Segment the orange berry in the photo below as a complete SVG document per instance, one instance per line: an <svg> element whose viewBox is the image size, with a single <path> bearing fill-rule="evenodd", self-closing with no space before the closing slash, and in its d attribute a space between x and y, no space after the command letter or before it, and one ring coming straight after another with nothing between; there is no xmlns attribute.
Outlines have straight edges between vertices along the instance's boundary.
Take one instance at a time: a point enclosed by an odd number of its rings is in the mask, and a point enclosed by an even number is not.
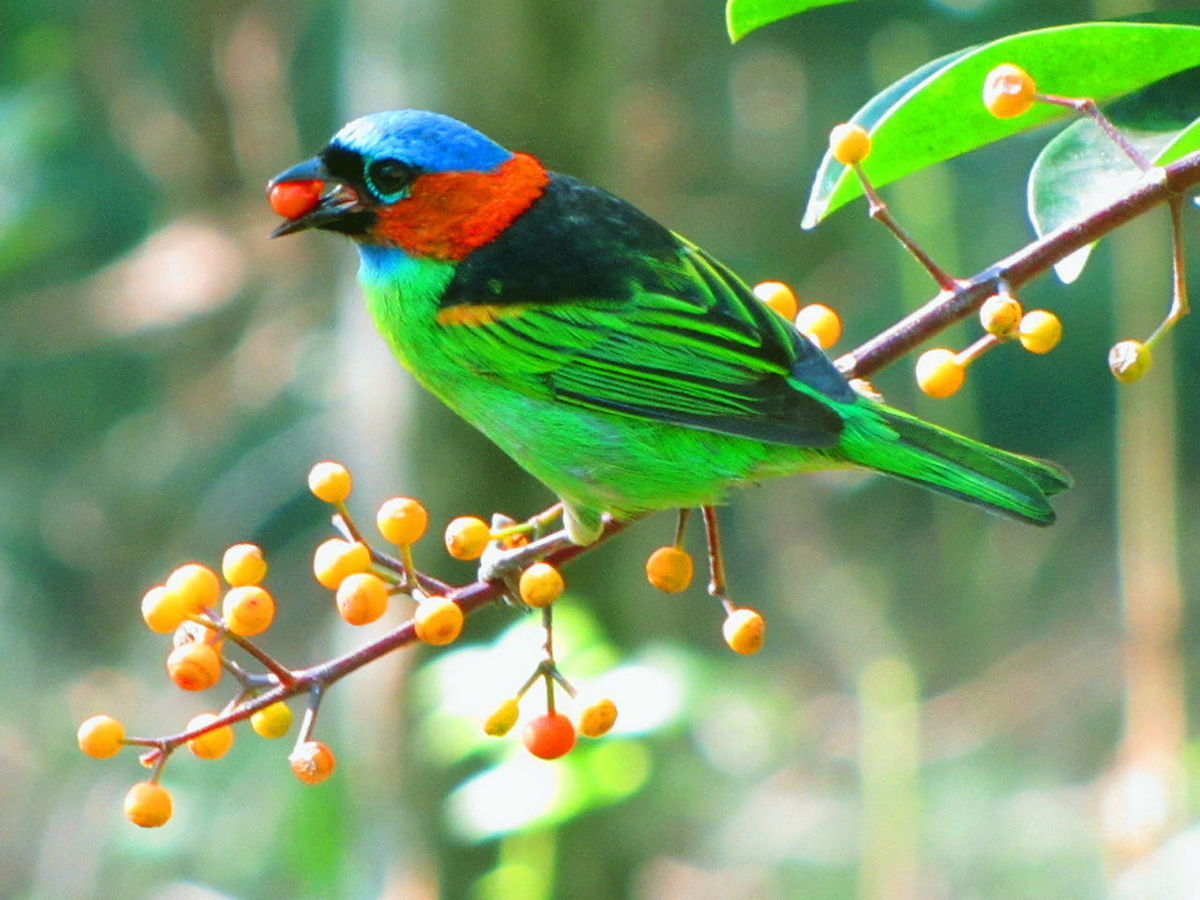
<svg viewBox="0 0 1200 900"><path fill-rule="evenodd" d="M288 758L291 769L297 778L305 784L315 785L327 779L335 769L336 759L329 747L320 741L310 740L302 743L294 749Z"/></svg>
<svg viewBox="0 0 1200 900"><path fill-rule="evenodd" d="M516 723L519 716L518 698L508 698L499 705L489 716L485 721L483 727L485 734L495 737L502 737L507 734Z"/></svg>
<svg viewBox="0 0 1200 900"><path fill-rule="evenodd" d="M428 513L420 502L412 498L396 497L383 502L377 514L376 520L379 531L388 541L401 546L411 545L421 538L427 528L428 520Z"/></svg>
<svg viewBox="0 0 1200 900"><path fill-rule="evenodd" d="M777 281L766 281L756 284L752 291L758 299L786 319L790 320L795 317L799 308L799 301L793 289L787 284Z"/></svg>
<svg viewBox="0 0 1200 900"><path fill-rule="evenodd" d="M979 312L981 324L986 331L999 338L1007 338L1015 332L1024 312L1019 301L1009 293L1005 292L990 296L982 305Z"/></svg>
<svg viewBox="0 0 1200 900"><path fill-rule="evenodd" d="M162 826L169 820L172 813L172 803L170 795L165 788L155 782L143 781L133 785L127 793L124 802L124 814L130 822L140 827L149 828Z"/></svg>
<svg viewBox="0 0 1200 900"><path fill-rule="evenodd" d="M760 650L764 642L765 623L761 614L751 608L738 608L728 615L723 625L723 636L729 647L739 654L752 655Z"/></svg>
<svg viewBox="0 0 1200 900"><path fill-rule="evenodd" d="M464 516L453 519L446 527L444 539L447 550L452 557L462 560L473 560L480 557L491 538L490 528L485 521L475 517Z"/></svg>
<svg viewBox="0 0 1200 900"><path fill-rule="evenodd" d="M556 568L546 562L539 562L530 566L521 573L518 586L521 598L529 606L539 608L548 606L560 597L565 587L564 580Z"/></svg>
<svg viewBox="0 0 1200 900"><path fill-rule="evenodd" d="M204 759L217 759L224 755L232 746L234 739L234 733L232 727L228 725L222 725L187 741L188 748L197 756ZM217 720L218 716L213 713L203 713L194 717L187 723L186 730L191 730L205 726Z"/></svg>
<svg viewBox="0 0 1200 900"><path fill-rule="evenodd" d="M225 625L231 633L242 636L253 636L265 631L272 623L275 612L275 603L270 593L259 585L246 585L232 588L225 595L222 610Z"/></svg>
<svg viewBox="0 0 1200 900"><path fill-rule="evenodd" d="M834 345L842 334L842 324L840 318L834 310L822 304L815 303L807 305L799 311L794 320L795 327L811 341L821 348L826 349Z"/></svg>
<svg viewBox="0 0 1200 900"><path fill-rule="evenodd" d="M324 188L323 182L319 180L306 180L304 181L281 182L270 186L268 198L272 209L276 214L288 219L296 219L315 208L318 204Z"/></svg>
<svg viewBox="0 0 1200 900"><path fill-rule="evenodd" d="M1013 64L1005 63L994 68L986 76L983 89L983 104L992 115L998 118L1012 118L1021 115L1030 109L1035 99L1036 87L1034 80L1021 68Z"/></svg>
<svg viewBox="0 0 1200 900"><path fill-rule="evenodd" d="M591 738L599 737L607 733L613 726L617 717L617 708L611 699L603 698L587 706L581 713L579 717L578 728L579 733Z"/></svg>
<svg viewBox="0 0 1200 900"><path fill-rule="evenodd" d="M173 649L166 661L167 671L176 685L185 690L196 691L208 689L218 682L221 672L220 656L209 643L192 642L183 644Z"/></svg>
<svg viewBox="0 0 1200 900"><path fill-rule="evenodd" d="M916 379L921 390L929 396L942 398L950 396L959 390L965 380L965 368L958 360L954 351L944 348L936 348L923 352L916 362Z"/></svg>
<svg viewBox="0 0 1200 900"><path fill-rule="evenodd" d="M1141 378L1152 365L1153 359L1150 348L1140 341L1131 339L1118 342L1110 350L1108 358L1109 367L1115 377L1123 383L1132 383Z"/></svg>
<svg viewBox="0 0 1200 900"><path fill-rule="evenodd" d="M115 718L105 715L95 715L84 721L79 727L77 734L78 745L85 754L97 759L105 759L117 754L123 745L125 730L123 724Z"/></svg>
<svg viewBox="0 0 1200 900"><path fill-rule="evenodd" d="M867 131L860 125L853 123L843 123L834 127L830 132L829 141L830 150L835 160L845 166L852 166L860 163L867 158L871 149L871 139Z"/></svg>
<svg viewBox="0 0 1200 900"><path fill-rule="evenodd" d="M649 557L646 564L646 577L650 584L661 591L669 593L680 592L688 587L693 577L693 563L689 553L673 545L657 548Z"/></svg>
<svg viewBox="0 0 1200 900"><path fill-rule="evenodd" d="M284 701L278 701L250 715L250 720L253 730L260 736L264 738L278 738L286 734L290 728L292 720L292 712Z"/></svg>
<svg viewBox="0 0 1200 900"><path fill-rule="evenodd" d="M339 614L349 624L359 626L368 624L377 620L384 614L388 606L388 586L380 577L368 572L361 572L352 574L343 579L337 590L336 603Z"/></svg>
<svg viewBox="0 0 1200 900"><path fill-rule="evenodd" d="M529 722L522 736L523 743L531 754L542 759L551 760L562 757L573 748L576 738L574 726L568 717L555 711L536 718Z"/></svg>
<svg viewBox="0 0 1200 900"><path fill-rule="evenodd" d="M259 584L265 576L268 568L263 556L263 551L258 545L251 543L240 543L231 546L225 551L222 561L222 573L227 583L235 587Z"/></svg>
<svg viewBox="0 0 1200 900"><path fill-rule="evenodd" d="M188 612L186 605L182 596L176 592L168 590L164 585L157 585L146 592L141 601L141 613L146 624L153 632L163 634L172 632L182 624Z"/></svg>
<svg viewBox="0 0 1200 900"><path fill-rule="evenodd" d="M415 632L418 639L425 643L433 645L444 645L452 642L461 634L464 618L461 608L455 603L447 598L434 596L421 601L416 608L414 615Z"/></svg>
<svg viewBox="0 0 1200 900"><path fill-rule="evenodd" d="M332 460L327 460L315 464L310 470L308 477L308 484L311 492L319 499L335 505L343 503L351 493L352 481L348 469L340 463Z"/></svg>
<svg viewBox="0 0 1200 900"><path fill-rule="evenodd" d="M368 570L371 562L369 549L361 542L351 542L338 538L330 538L319 545L314 552L313 565L314 576L319 583L332 590L336 590L343 579L349 575Z"/></svg>
<svg viewBox="0 0 1200 900"><path fill-rule="evenodd" d="M167 579L165 585L167 590L179 594L188 612L196 613L207 607L215 606L220 594L220 585L217 575L207 566L193 562L181 566L173 571Z"/></svg>
<svg viewBox="0 0 1200 900"><path fill-rule="evenodd" d="M1055 314L1045 310L1033 310L1021 318L1017 331L1020 342L1031 353L1042 354L1050 352L1061 341L1062 331L1061 322Z"/></svg>

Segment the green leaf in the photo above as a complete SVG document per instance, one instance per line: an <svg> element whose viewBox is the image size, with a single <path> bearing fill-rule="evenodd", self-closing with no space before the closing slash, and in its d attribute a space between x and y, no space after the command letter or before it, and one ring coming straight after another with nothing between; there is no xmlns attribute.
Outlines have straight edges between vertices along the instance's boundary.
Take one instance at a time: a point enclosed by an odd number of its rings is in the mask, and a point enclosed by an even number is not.
<svg viewBox="0 0 1200 900"><path fill-rule="evenodd" d="M813 8L847 2L853 0L727 0L726 9L727 28L732 42L736 42L752 31L771 23L800 13Z"/></svg>
<svg viewBox="0 0 1200 900"><path fill-rule="evenodd" d="M1115 201L1148 176L1091 119L1083 119L1066 128L1041 151L1030 172L1027 195L1029 216L1039 237L1080 220ZM1113 105L1106 113L1132 146L1150 162L1162 166L1200 147L1200 69L1193 69L1164 80ZM1080 275L1094 244L1080 249L1054 266L1060 281L1070 284Z"/></svg>
<svg viewBox="0 0 1200 900"><path fill-rule="evenodd" d="M981 103L981 88L988 71L1004 62L1019 64L1036 79L1039 91L1067 96L1091 97L1100 102L1121 96L1200 63L1200 28L1194 26L1138 23L1085 23L1022 33L943 57L908 75L872 99L851 119L869 129L874 151L862 167L876 188L920 169L1069 114L1061 107L1038 102L1025 116L1001 120L990 115ZM818 171L802 223L810 229L830 213L862 193L856 177L827 153Z"/></svg>

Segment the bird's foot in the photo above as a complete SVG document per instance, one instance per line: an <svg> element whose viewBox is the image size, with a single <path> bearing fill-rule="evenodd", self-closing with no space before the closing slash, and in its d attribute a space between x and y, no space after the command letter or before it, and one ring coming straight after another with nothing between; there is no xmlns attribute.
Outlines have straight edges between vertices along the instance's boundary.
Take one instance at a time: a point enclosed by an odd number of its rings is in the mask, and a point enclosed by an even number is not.
<svg viewBox="0 0 1200 900"><path fill-rule="evenodd" d="M493 514L491 526L493 538L481 556L477 576L480 581L497 582L505 586L504 599L509 605L521 608L526 606L520 598L518 586L519 576L527 567L555 550L571 545L573 541L565 528L544 534L548 525L561 514L561 504L557 504L521 524L502 514Z"/></svg>

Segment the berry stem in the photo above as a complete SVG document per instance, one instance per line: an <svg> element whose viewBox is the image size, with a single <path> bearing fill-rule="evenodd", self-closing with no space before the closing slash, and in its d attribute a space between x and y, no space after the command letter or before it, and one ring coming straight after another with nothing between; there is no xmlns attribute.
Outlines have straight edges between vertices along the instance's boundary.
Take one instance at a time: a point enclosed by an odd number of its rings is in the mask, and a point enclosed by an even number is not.
<svg viewBox="0 0 1200 900"><path fill-rule="evenodd" d="M1179 319L1188 314L1190 308L1187 295L1186 276L1186 262L1184 254L1182 212L1184 198L1177 195L1169 201L1172 224L1173 254L1172 259L1173 276L1172 287L1172 303L1166 316L1145 342L1145 346L1151 347L1164 335L1168 332Z"/></svg>
<svg viewBox="0 0 1200 900"><path fill-rule="evenodd" d="M259 647L252 641L240 635L226 632L225 638L234 643L266 668L275 682L288 687L296 678L291 671ZM222 657L222 663L244 687L262 687L260 677L246 672L233 662Z"/></svg>
<svg viewBox="0 0 1200 900"><path fill-rule="evenodd" d="M989 333L984 335L955 355L955 361L960 365L965 367L973 362L993 347L999 344L999 339L994 335Z"/></svg>
<svg viewBox="0 0 1200 900"><path fill-rule="evenodd" d="M1073 98L1050 94L1034 93L1034 99L1042 102L1066 107L1078 113L1088 116L1133 162L1143 172L1148 171L1152 165L1140 151L1130 143L1109 118L1102 113L1093 98Z"/></svg>
<svg viewBox="0 0 1200 900"><path fill-rule="evenodd" d="M683 542L686 526L691 514L691 508L685 507L678 510L677 522L674 540L674 547L680 548Z"/></svg>
<svg viewBox="0 0 1200 900"><path fill-rule="evenodd" d="M726 584L723 557L720 545L719 531L715 507L708 505L701 507L705 525L708 558L710 571L710 582L708 586L708 593L712 596L726 602Z"/></svg>

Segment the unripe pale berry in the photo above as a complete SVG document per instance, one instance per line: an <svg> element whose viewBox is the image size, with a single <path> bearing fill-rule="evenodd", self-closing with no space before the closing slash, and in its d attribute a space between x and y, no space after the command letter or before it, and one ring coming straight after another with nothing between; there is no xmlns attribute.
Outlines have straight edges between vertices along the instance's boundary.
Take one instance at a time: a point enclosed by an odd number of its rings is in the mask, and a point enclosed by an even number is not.
<svg viewBox="0 0 1200 900"><path fill-rule="evenodd" d="M281 182L269 187L269 203L276 214L288 219L296 219L316 207L324 189L323 181L317 180Z"/></svg>
<svg viewBox="0 0 1200 900"><path fill-rule="evenodd" d="M493 737L502 737L507 734L516 723L519 716L518 700L514 698L508 698L501 703L488 717L484 722L483 729L486 734Z"/></svg>
<svg viewBox="0 0 1200 900"><path fill-rule="evenodd" d="M259 584L265 576L268 568L261 547L252 543L240 543L231 546L225 551L222 561L222 573L227 583L235 587Z"/></svg>
<svg viewBox="0 0 1200 900"><path fill-rule="evenodd" d="M226 626L231 633L242 636L253 636L265 631L272 623L275 612L275 603L270 593L259 585L247 585L231 588L226 594L222 605L223 618Z"/></svg>
<svg viewBox="0 0 1200 900"><path fill-rule="evenodd" d="M228 725L222 725L187 741L188 748L197 756L204 759L217 759L224 755L232 746L234 739L234 733L232 727ZM213 713L203 713L194 717L188 722L186 730L191 730L205 726L216 720L218 716Z"/></svg>
<svg viewBox="0 0 1200 900"><path fill-rule="evenodd" d="M795 317L799 309L799 301L793 289L787 284L777 281L766 281L756 284L752 291L758 299L786 319L790 320Z"/></svg>
<svg viewBox="0 0 1200 900"><path fill-rule="evenodd" d="M1059 342L1062 335L1062 323L1055 314L1045 310L1033 310L1022 317L1017 331L1021 344L1030 352L1038 354L1049 353Z"/></svg>
<svg viewBox="0 0 1200 900"><path fill-rule="evenodd" d="M453 519L447 526L444 537L447 550L452 557L462 560L474 560L481 556L491 538L490 529L486 522L476 517L463 516Z"/></svg>
<svg viewBox="0 0 1200 900"><path fill-rule="evenodd" d="M311 492L319 499L335 505L343 503L348 497L351 491L352 483L351 476L347 468L340 463L332 460L326 460L313 465L308 476L308 484Z"/></svg>
<svg viewBox="0 0 1200 900"><path fill-rule="evenodd" d="M130 822L140 827L148 828L162 826L169 820L172 813L172 804L170 795L165 788L155 782L143 781L133 785L127 793L124 802L124 814Z"/></svg>
<svg viewBox="0 0 1200 900"><path fill-rule="evenodd" d="M380 577L368 572L363 572L350 575L343 579L337 590L336 603L339 614L347 623L358 626L365 625L377 620L386 612L388 605L387 585Z"/></svg>
<svg viewBox="0 0 1200 900"><path fill-rule="evenodd" d="M529 722L522 735L523 742L530 753L542 759L551 760L562 757L572 749L576 740L575 729L570 719L561 713L553 712L536 718Z"/></svg>
<svg viewBox="0 0 1200 900"><path fill-rule="evenodd" d="M389 541L400 546L412 545L423 536L428 524L428 513L420 502L412 498L394 497L382 504L377 514L376 520L380 533Z"/></svg>
<svg viewBox="0 0 1200 900"><path fill-rule="evenodd" d="M1123 383L1132 383L1140 379L1151 367L1153 360L1150 348L1140 341L1131 339L1118 342L1110 350L1108 358L1109 367L1115 377Z"/></svg>
<svg viewBox="0 0 1200 900"><path fill-rule="evenodd" d="M174 570L166 580L165 588L179 595L187 610L192 613L196 613L207 607L215 606L220 596L220 584L217 575L207 566L194 562L183 565Z"/></svg>
<svg viewBox="0 0 1200 900"><path fill-rule="evenodd" d="M521 598L527 605L537 608L548 606L560 597L565 587L563 577L556 568L546 562L538 562L530 566L521 573L518 586Z"/></svg>
<svg viewBox="0 0 1200 900"><path fill-rule="evenodd" d="M989 333L1001 339L1009 337L1016 331L1023 314L1022 306L1017 299L1007 292L992 295L981 305L979 313L981 325Z"/></svg>
<svg viewBox="0 0 1200 900"><path fill-rule="evenodd" d="M944 348L936 348L923 352L916 362L916 379L921 390L929 396L940 398L947 397L957 392L965 380L965 367L958 361L954 351Z"/></svg>
<svg viewBox="0 0 1200 900"><path fill-rule="evenodd" d="M168 590L164 585L157 585L146 592L141 601L141 612L144 620L149 628L156 633L164 634L173 632L182 624L189 611L182 597L176 592Z"/></svg>
<svg viewBox="0 0 1200 900"><path fill-rule="evenodd" d="M990 113L997 118L1011 118L1021 115L1030 109L1035 99L1036 87L1034 80L1021 68L1008 62L994 68L986 76L983 89L983 103Z"/></svg>
<svg viewBox="0 0 1200 900"><path fill-rule="evenodd" d="M288 758L291 769L297 778L305 784L315 785L327 779L335 770L336 762L334 754L322 741L309 740L296 747Z"/></svg>
<svg viewBox="0 0 1200 900"><path fill-rule="evenodd" d="M105 759L117 754L123 745L125 730L123 724L115 718L105 715L97 715L89 718L80 725L77 734L78 745L85 754L97 759Z"/></svg>
<svg viewBox="0 0 1200 900"><path fill-rule="evenodd" d="M313 565L314 576L319 583L332 590L336 590L344 578L351 574L366 571L370 566L370 550L361 542L352 543L339 538L330 538L319 545L314 552Z"/></svg>
<svg viewBox="0 0 1200 900"><path fill-rule="evenodd" d="M417 638L425 643L433 645L444 645L452 642L461 634L464 618L461 608L448 598L435 596L426 598L419 603L414 613L414 627Z"/></svg>
<svg viewBox="0 0 1200 900"><path fill-rule="evenodd" d="M758 652L763 645L765 630L765 623L761 614L751 608L739 608L732 611L727 617L723 625L723 636L728 646L739 654L750 655Z"/></svg>
<svg viewBox="0 0 1200 900"><path fill-rule="evenodd" d="M673 545L657 548L649 557L646 564L646 577L650 584L661 591L669 593L680 592L688 587L693 577L693 563L689 553Z"/></svg>
<svg viewBox="0 0 1200 900"><path fill-rule="evenodd" d="M822 304L813 303L806 306L798 312L795 318L795 328L824 350L835 344L841 335L842 327L840 318L834 310Z"/></svg>
<svg viewBox="0 0 1200 900"><path fill-rule="evenodd" d="M223 646L224 640L219 636L215 626L210 626L198 621L186 620L174 632L171 645L176 648L188 643L209 643L219 654Z"/></svg>
<svg viewBox="0 0 1200 900"><path fill-rule="evenodd" d="M173 649L166 661L167 670L173 682L183 690L196 691L208 689L218 682L221 672L220 657L216 650L208 643L192 642L183 644Z"/></svg>
<svg viewBox="0 0 1200 900"><path fill-rule="evenodd" d="M278 701L251 715L250 720L253 730L260 736L264 738L276 738L284 736L290 728L292 720L292 712L284 701Z"/></svg>
<svg viewBox="0 0 1200 900"><path fill-rule="evenodd" d="M830 149L835 160L845 166L852 166L860 163L867 158L871 148L871 139L868 133L862 126L855 123L843 123L834 127L830 132L829 141Z"/></svg>
<svg viewBox="0 0 1200 900"><path fill-rule="evenodd" d="M578 724L578 732L586 737L595 738L604 735L613 727L617 717L617 708L611 699L603 698L587 706L580 714Z"/></svg>

